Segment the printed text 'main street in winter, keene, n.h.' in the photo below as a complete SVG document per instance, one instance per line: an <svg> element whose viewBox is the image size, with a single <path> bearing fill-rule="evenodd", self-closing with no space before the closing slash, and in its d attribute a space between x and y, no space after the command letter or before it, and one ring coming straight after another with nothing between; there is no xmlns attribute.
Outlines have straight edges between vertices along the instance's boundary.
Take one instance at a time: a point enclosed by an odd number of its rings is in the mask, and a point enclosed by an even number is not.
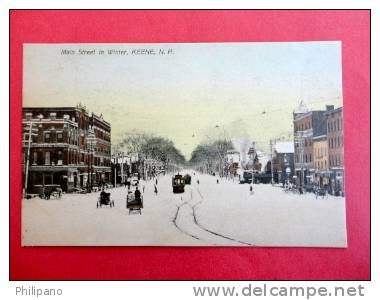
<svg viewBox="0 0 380 300"><path fill-rule="evenodd" d="M112 48L108 49L80 49L76 50L72 49L61 49L61 55L75 55L88 56L101 55L99 56L108 55L116 55L125 56L129 55L134 56L140 56L169 55L173 55L175 51L171 48L143 48L127 49L129 50L123 49Z"/></svg>

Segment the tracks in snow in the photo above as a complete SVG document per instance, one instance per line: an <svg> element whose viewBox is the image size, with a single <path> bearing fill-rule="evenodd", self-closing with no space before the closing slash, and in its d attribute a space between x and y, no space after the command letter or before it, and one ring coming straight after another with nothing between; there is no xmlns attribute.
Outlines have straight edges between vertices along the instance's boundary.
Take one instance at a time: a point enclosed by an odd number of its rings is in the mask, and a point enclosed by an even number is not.
<svg viewBox="0 0 380 300"><path fill-rule="evenodd" d="M177 209L173 221L174 226L183 233L193 238L204 242L211 245L236 246L240 246L244 245L249 246L253 246L252 244L232 238L220 233L211 230L199 223L196 212L196 207L204 201L203 195L200 192L198 187L196 190L199 195L200 199L198 202L192 204L193 198L192 192L195 190L193 188L190 192L190 199L186 200L183 200L184 196L180 196L180 205L177 205ZM177 201L179 200L177 197Z"/></svg>

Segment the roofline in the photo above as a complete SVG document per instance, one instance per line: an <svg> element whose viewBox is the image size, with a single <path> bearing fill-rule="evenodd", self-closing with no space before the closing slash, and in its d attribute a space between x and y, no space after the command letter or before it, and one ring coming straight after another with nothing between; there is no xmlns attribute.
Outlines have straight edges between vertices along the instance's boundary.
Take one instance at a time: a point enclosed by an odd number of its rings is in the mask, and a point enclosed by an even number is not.
<svg viewBox="0 0 380 300"><path fill-rule="evenodd" d="M104 123L110 127L110 123L106 121L101 117L97 115L94 113L91 114L93 118L97 119L99 121Z"/></svg>
<svg viewBox="0 0 380 300"><path fill-rule="evenodd" d="M336 108L332 110L329 110L325 112L325 115L327 115L338 112L342 111L343 107L343 106Z"/></svg>
<svg viewBox="0 0 380 300"><path fill-rule="evenodd" d="M294 121L298 121L306 117L312 116L315 113L325 113L325 111L323 110L312 110L314 111L310 111L305 113L298 114L298 115L294 117ZM293 113L296 114L298 113Z"/></svg>

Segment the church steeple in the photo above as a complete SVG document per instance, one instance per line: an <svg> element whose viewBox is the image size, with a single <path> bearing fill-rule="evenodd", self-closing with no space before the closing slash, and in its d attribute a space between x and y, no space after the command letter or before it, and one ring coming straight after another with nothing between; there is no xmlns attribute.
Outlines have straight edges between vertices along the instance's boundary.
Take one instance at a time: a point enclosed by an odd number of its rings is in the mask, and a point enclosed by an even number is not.
<svg viewBox="0 0 380 300"><path fill-rule="evenodd" d="M304 100L301 100L298 106L294 111L293 113L294 115L295 116L306 113L309 111L307 107L303 101Z"/></svg>

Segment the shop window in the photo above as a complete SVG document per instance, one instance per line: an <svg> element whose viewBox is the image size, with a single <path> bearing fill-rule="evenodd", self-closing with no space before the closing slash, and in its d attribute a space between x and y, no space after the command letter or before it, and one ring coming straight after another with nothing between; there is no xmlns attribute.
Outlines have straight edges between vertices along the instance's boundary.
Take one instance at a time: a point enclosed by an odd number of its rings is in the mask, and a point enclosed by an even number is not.
<svg viewBox="0 0 380 300"><path fill-rule="evenodd" d="M44 174L44 184L46 185L53 184L53 176L50 174Z"/></svg>

